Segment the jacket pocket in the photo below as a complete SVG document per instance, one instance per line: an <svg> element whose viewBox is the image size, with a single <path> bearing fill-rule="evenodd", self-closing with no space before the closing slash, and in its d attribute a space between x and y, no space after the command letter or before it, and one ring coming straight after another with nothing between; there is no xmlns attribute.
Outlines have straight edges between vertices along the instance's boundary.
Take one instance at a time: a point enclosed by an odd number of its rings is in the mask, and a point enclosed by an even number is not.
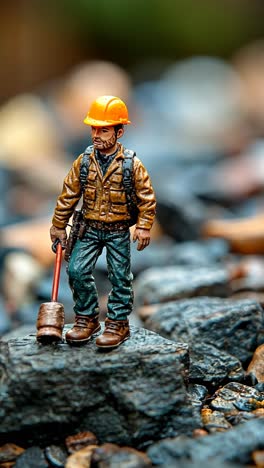
<svg viewBox="0 0 264 468"><path fill-rule="evenodd" d="M87 187L85 191L85 193L84 200L85 206L86 204L89 209L93 209L95 204L96 194L96 189L92 187Z"/></svg>
<svg viewBox="0 0 264 468"><path fill-rule="evenodd" d="M123 179L123 178L122 174L112 174L111 179L111 183L116 183L121 184Z"/></svg>
<svg viewBox="0 0 264 468"><path fill-rule="evenodd" d="M110 199L112 203L117 204L126 204L126 196L124 191L118 190L110 190Z"/></svg>
<svg viewBox="0 0 264 468"><path fill-rule="evenodd" d="M127 211L126 201L126 197L125 192L118 190L110 190L111 212L118 214L125 214Z"/></svg>

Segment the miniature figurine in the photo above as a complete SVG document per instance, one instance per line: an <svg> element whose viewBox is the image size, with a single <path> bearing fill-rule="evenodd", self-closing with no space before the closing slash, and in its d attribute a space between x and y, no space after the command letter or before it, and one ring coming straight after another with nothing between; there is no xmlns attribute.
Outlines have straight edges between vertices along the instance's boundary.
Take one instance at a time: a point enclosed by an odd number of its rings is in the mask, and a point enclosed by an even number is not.
<svg viewBox="0 0 264 468"><path fill-rule="evenodd" d="M95 340L98 348L115 348L130 337L128 317L132 310L133 301L132 278L130 259L130 233L129 226L136 224L132 241L138 241L137 249L142 250L149 245L151 228L154 220L156 203L154 193L148 173L133 151L125 149L118 140L124 135L124 125L130 124L126 105L121 99L111 96L100 96L93 102L83 123L91 126L92 145L76 159L64 181L62 192L57 201L50 231L51 242L61 242L63 250L67 247L65 256L69 261L68 269L69 283L73 293L74 302L75 320L73 328L66 333L66 341L70 344L85 344L92 336L100 331L98 296L93 275L96 262L105 246L109 279L113 287L108 298L108 309L104 332ZM75 217L67 245L66 227L73 213ZM81 211L74 210L83 195L83 205ZM136 213L137 219L133 221Z"/></svg>

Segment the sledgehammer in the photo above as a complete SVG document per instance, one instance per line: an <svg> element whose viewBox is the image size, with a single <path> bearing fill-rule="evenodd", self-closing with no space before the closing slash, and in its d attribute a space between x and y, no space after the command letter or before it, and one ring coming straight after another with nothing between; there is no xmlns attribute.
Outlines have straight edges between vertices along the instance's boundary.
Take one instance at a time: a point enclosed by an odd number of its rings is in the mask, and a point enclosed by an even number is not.
<svg viewBox="0 0 264 468"><path fill-rule="evenodd" d="M48 302L41 304L38 315L36 327L37 327L37 333L36 338L38 342L42 344L46 344L57 343L62 341L62 334L64 323L64 308L62 304L57 302L60 275L62 258L62 247L60 242L55 242L53 245L53 250L56 251L56 257L54 271L53 281L51 302Z"/></svg>

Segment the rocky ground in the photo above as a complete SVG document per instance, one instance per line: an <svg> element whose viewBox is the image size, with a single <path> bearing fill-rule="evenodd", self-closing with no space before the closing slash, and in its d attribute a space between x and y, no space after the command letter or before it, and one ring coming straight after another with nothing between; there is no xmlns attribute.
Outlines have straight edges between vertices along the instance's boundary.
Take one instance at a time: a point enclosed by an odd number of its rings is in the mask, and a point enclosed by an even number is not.
<svg viewBox="0 0 264 468"><path fill-rule="evenodd" d="M20 329L3 338L0 344L0 467L52 467L83 468L90 467L134 468L151 466L193 468L264 466L264 319L262 300L263 281L250 266L228 255L223 244L206 244L193 242L174 249L170 258L165 247L159 251L159 269L156 260L143 273L139 273L135 285L138 326L132 326L131 338L118 349L107 352L96 350L95 340L82 347L71 347L66 344L43 346L35 341L35 330ZM147 256L142 259L148 265L152 258Z"/></svg>

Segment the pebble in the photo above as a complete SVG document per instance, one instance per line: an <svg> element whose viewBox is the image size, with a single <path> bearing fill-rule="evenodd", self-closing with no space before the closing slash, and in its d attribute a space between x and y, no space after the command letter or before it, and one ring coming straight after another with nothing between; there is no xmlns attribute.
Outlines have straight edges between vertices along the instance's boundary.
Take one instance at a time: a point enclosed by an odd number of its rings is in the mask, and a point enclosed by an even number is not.
<svg viewBox="0 0 264 468"><path fill-rule="evenodd" d="M72 454L77 451L81 450L81 449L91 445L98 445L98 442L96 437L93 433L89 431L84 431L86 432L81 432L75 435L68 436L65 441L66 446L69 453Z"/></svg>
<svg viewBox="0 0 264 468"><path fill-rule="evenodd" d="M255 464L258 468L264 468L264 450L257 450L252 453L252 458Z"/></svg>
<svg viewBox="0 0 264 468"><path fill-rule="evenodd" d="M98 446L94 445L89 445L77 451L69 456L66 463L65 468L86 468L90 467L91 458L94 450Z"/></svg>
<svg viewBox="0 0 264 468"><path fill-rule="evenodd" d="M232 427L230 423L226 420L225 416L219 411L214 411L208 408L203 408L201 412L201 416L203 425L206 430L210 433L221 432L225 431L231 428Z"/></svg>
<svg viewBox="0 0 264 468"><path fill-rule="evenodd" d="M258 346L254 353L253 357L249 365L247 370L247 374L251 380L252 384L254 385L258 383L264 383L264 344L263 344L259 346Z"/></svg>
<svg viewBox="0 0 264 468"><path fill-rule="evenodd" d="M119 467L126 468L148 468L152 466L151 462L148 456L144 453L130 447L119 447L118 445L106 443L94 450L92 457L92 466L94 466L93 464L99 468L115 468Z"/></svg>
<svg viewBox="0 0 264 468"><path fill-rule="evenodd" d="M16 458L24 452L24 449L16 445L11 443L8 443L0 447L0 463L13 461L17 459Z"/></svg>
<svg viewBox="0 0 264 468"><path fill-rule="evenodd" d="M44 452L46 457L46 458L51 465L52 467L63 468L64 468L67 457L67 455L66 450L59 446L53 445L50 446L45 448Z"/></svg>

